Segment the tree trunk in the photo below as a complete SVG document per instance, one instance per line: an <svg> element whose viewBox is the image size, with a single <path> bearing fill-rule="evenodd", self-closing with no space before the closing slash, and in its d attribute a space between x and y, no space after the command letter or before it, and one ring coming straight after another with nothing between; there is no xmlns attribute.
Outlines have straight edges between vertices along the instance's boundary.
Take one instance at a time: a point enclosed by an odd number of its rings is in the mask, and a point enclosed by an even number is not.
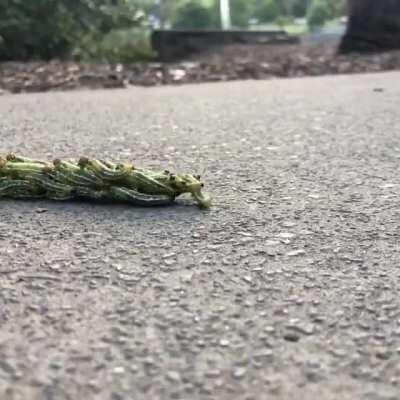
<svg viewBox="0 0 400 400"><path fill-rule="evenodd" d="M343 53L354 52L376 52L396 49L400 49L400 0L348 0L349 14L349 20L346 34L343 39L339 50Z"/></svg>

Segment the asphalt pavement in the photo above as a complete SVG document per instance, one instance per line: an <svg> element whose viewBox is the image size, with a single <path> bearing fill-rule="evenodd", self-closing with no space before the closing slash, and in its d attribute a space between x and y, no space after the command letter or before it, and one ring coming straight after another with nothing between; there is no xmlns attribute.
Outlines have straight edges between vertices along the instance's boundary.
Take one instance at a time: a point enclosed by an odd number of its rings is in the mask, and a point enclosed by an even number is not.
<svg viewBox="0 0 400 400"><path fill-rule="evenodd" d="M400 226L400 73L284 80L236 82L166 87L11 95L0 96L0 155L10 151L28 156L47 159L86 156L134 161L138 166L201 173L208 191L214 196L214 207L207 211L200 210L187 198L170 207L150 209L116 205L38 201L0 201L0 400L108 400L287 399L396 400L400 398Z"/></svg>

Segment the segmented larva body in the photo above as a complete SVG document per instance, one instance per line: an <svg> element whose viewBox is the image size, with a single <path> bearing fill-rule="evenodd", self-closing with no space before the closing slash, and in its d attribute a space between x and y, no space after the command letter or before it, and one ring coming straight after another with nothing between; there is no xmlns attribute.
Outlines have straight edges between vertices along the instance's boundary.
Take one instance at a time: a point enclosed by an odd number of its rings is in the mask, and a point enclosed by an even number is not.
<svg viewBox="0 0 400 400"><path fill-rule="evenodd" d="M199 176L187 175L175 175L167 171L157 172L136 168L131 163L115 163L107 161L81 157L78 162L56 159L51 163L9 154L4 158L0 157L0 197L15 198L46 198L54 200L67 200L78 198L116 202L123 202L140 206L157 206L171 204L177 196L189 192L197 202L200 207L206 208L210 207L210 199L202 195L201 190L203 186Z"/></svg>

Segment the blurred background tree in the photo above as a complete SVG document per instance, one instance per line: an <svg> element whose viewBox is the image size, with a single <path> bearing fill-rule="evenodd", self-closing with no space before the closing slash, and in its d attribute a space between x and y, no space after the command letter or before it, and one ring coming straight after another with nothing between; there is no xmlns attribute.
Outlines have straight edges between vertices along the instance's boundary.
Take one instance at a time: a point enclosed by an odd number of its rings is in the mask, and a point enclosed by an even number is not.
<svg viewBox="0 0 400 400"><path fill-rule="evenodd" d="M349 16L349 21L346 34L342 41L340 49L343 53L355 51L359 52L382 51L396 49L400 48L400 0L348 0Z"/></svg>

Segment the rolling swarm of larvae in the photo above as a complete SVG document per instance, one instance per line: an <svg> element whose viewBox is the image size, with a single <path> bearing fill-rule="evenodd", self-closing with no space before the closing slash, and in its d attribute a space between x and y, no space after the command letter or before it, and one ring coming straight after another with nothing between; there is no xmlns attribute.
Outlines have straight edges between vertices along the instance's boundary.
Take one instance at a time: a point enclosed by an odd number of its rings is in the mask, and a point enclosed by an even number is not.
<svg viewBox="0 0 400 400"><path fill-rule="evenodd" d="M25 199L47 199L58 200L83 199L114 202L123 202L139 206L158 206L171 204L177 197L185 193L190 193L200 207L208 208L211 202L210 198L202 194L201 190L204 185L198 176L186 174L180 175L173 174L168 171L158 172L137 168L129 163L118 163L81 157L78 162L57 159L52 162L44 162L9 154L4 158L0 157L0 198Z"/></svg>

